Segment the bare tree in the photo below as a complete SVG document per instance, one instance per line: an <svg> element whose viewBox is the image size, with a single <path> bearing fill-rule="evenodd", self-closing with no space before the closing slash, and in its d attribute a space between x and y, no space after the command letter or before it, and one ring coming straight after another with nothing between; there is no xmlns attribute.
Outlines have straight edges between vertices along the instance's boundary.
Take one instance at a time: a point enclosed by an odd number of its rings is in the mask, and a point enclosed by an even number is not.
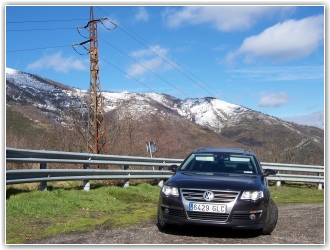
<svg viewBox="0 0 330 250"><path fill-rule="evenodd" d="M319 121L321 122L323 129L324 127L324 117L322 113L321 112L319 116Z"/></svg>
<svg viewBox="0 0 330 250"><path fill-rule="evenodd" d="M87 94L81 98L77 96L76 98L70 98L71 102L69 104L67 109L62 112L62 115L63 119L61 122L61 126L65 127L72 131L72 133L77 141L83 142L85 146L85 150L83 151L88 151L87 141L87 137L88 129L87 130L88 122L88 116L87 112L88 100ZM56 131L59 132L59 129Z"/></svg>

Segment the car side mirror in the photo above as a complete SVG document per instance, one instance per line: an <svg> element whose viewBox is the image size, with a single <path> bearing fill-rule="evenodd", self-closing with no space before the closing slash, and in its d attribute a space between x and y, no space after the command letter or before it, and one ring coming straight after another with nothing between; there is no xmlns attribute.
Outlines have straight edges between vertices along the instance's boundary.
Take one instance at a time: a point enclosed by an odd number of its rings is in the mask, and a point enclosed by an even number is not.
<svg viewBox="0 0 330 250"><path fill-rule="evenodd" d="M272 169L265 169L264 173L263 174L264 176L275 175L276 175L276 171Z"/></svg>
<svg viewBox="0 0 330 250"><path fill-rule="evenodd" d="M176 171L178 167L175 163L174 165L172 165L168 166L168 170L170 170L174 172L176 172Z"/></svg>

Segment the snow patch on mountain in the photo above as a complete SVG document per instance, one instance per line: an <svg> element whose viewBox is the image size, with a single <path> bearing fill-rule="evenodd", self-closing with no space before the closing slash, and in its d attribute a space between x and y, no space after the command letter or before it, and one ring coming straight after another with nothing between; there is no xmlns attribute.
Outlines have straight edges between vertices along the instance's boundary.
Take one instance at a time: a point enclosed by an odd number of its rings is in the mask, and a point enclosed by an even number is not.
<svg viewBox="0 0 330 250"><path fill-rule="evenodd" d="M59 90L59 87L49 84L45 84L42 82L36 77L30 74L19 71L14 69L8 68L6 68L6 79L10 81L15 85L23 89L26 88L32 88L36 91L40 93L41 92L53 92Z"/></svg>
<svg viewBox="0 0 330 250"><path fill-rule="evenodd" d="M204 98L185 99L182 103L177 109L178 113L184 117L198 124L219 130L224 126L224 124L234 116L244 113L247 109L235 104L233 104L214 98L208 97Z"/></svg>

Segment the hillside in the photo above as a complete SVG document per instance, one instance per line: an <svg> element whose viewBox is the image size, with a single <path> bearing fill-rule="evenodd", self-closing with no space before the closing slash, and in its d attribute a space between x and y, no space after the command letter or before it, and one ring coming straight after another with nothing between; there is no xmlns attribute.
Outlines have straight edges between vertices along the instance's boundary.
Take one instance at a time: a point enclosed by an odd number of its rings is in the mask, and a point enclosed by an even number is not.
<svg viewBox="0 0 330 250"><path fill-rule="evenodd" d="M181 100L168 95L155 93L103 92L106 115L107 139L111 154L136 155L149 156L146 150L145 141L155 141L157 146L155 157L185 157L187 153L199 147L213 146L226 147L242 147L253 150L258 154L262 161L276 161L289 163L310 164L324 164L324 131L318 128L293 124L241 106L210 97ZM76 151L85 151L84 127L82 118L86 113L86 105L84 97L87 91L69 87L42 77L6 68L6 97L7 111L9 107L34 123L47 128L45 131L56 137L57 143L49 141L34 147L42 149L48 148L53 150ZM7 115L7 146L16 147L8 137L18 136L20 132L8 129L14 121Z"/></svg>

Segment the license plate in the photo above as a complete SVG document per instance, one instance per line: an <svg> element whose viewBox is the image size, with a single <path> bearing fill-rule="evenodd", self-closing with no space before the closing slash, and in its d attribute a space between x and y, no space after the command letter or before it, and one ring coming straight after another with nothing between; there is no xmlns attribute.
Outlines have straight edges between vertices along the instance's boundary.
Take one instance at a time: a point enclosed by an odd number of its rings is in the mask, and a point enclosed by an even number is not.
<svg viewBox="0 0 330 250"><path fill-rule="evenodd" d="M189 210L191 211L204 212L221 213L226 213L226 205L213 204L205 203L190 203L189 206Z"/></svg>

